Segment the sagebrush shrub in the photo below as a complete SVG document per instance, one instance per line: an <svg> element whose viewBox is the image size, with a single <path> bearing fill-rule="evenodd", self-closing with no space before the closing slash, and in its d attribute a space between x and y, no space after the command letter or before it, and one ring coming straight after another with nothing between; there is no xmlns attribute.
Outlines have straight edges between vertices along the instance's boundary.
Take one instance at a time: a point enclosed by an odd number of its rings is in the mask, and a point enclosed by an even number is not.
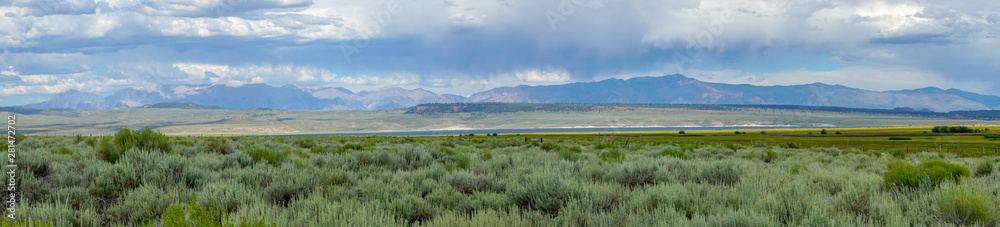
<svg viewBox="0 0 1000 227"><path fill-rule="evenodd" d="M463 194L456 191L454 188L446 188L435 190L427 195L426 198L429 203L435 206L450 210L460 209L460 206L465 203L466 198Z"/></svg>
<svg viewBox="0 0 1000 227"><path fill-rule="evenodd" d="M472 194L475 192L486 192L497 193L506 191L506 186L505 182L498 179L492 175L478 175L466 170L461 170L459 171L454 171L446 176L444 177L444 181L450 184L456 191L466 194Z"/></svg>
<svg viewBox="0 0 1000 227"><path fill-rule="evenodd" d="M349 144L345 144L341 147L337 149L337 153L348 153L352 151L360 151L364 150L364 146L360 144L356 144L348 143Z"/></svg>
<svg viewBox="0 0 1000 227"><path fill-rule="evenodd" d="M268 148L255 145L251 146L243 149L242 152L253 159L256 162L260 162L265 161L270 164L275 166L279 165L286 160L286 159L291 152L288 148L277 149L273 148Z"/></svg>
<svg viewBox="0 0 1000 227"><path fill-rule="evenodd" d="M231 152L231 146L229 140L223 137L207 137L205 140L205 145L203 151L207 153L211 153L228 154Z"/></svg>
<svg viewBox="0 0 1000 227"><path fill-rule="evenodd" d="M119 202L108 208L104 213L108 218L122 224L131 225L136 224L140 224L144 221L153 220L161 216L163 211L173 203L183 201L183 197L179 197L166 192L154 186L142 186L128 192L122 196Z"/></svg>
<svg viewBox="0 0 1000 227"><path fill-rule="evenodd" d="M558 156L562 159L567 161L574 162L578 160L579 158L579 154L577 153L566 150L563 150L558 152Z"/></svg>
<svg viewBox="0 0 1000 227"><path fill-rule="evenodd" d="M113 136L114 144L120 149L136 148L141 150L154 151L168 152L172 151L169 141L170 138L157 131L153 131L149 128L134 131L124 128Z"/></svg>
<svg viewBox="0 0 1000 227"><path fill-rule="evenodd" d="M946 180L951 180L957 182L963 177L968 177L970 174L970 170L966 167L959 164L948 163L938 159L923 160L918 166L920 168L926 170L932 182L942 182Z"/></svg>
<svg viewBox="0 0 1000 227"><path fill-rule="evenodd" d="M975 168L975 176L983 176L990 175L992 172L994 168L994 163L988 159L985 159L985 158L978 161Z"/></svg>
<svg viewBox="0 0 1000 227"><path fill-rule="evenodd" d="M231 226L248 227L254 227L277 226L277 224L268 224L264 218L247 220L246 217L241 217L240 222L230 222L225 212L221 209L213 205L210 205L204 208L199 206L195 195L192 195L186 206L176 205L172 205L163 211L162 220L162 224L167 227L207 226L220 226L227 227Z"/></svg>
<svg viewBox="0 0 1000 227"><path fill-rule="evenodd" d="M210 182L207 184L199 191L197 195L200 205L206 206L211 204L225 211L232 212L247 204L252 204L261 202L260 193L255 190L249 189L244 185L239 183L234 180L224 180L222 181Z"/></svg>
<svg viewBox="0 0 1000 227"><path fill-rule="evenodd" d="M809 149L811 150L811 151L820 153L824 153L829 155L836 156L840 155L843 151L839 149L834 147L814 147Z"/></svg>
<svg viewBox="0 0 1000 227"><path fill-rule="evenodd" d="M332 152L332 150L323 146L315 146L310 148L310 152L314 154L321 154L328 153Z"/></svg>
<svg viewBox="0 0 1000 227"><path fill-rule="evenodd" d="M736 162L728 161L722 162L713 162L702 168L700 172L699 182L706 182L712 184L719 185L732 186L740 181L742 174L742 170Z"/></svg>
<svg viewBox="0 0 1000 227"><path fill-rule="evenodd" d="M98 157L108 162L112 163L116 163L121 157L124 153L124 150L119 149L115 146L110 138L105 137L101 139L101 141L97 147L97 152Z"/></svg>
<svg viewBox="0 0 1000 227"><path fill-rule="evenodd" d="M560 209L562 209L568 200L574 196L573 189L554 174L550 173L539 173L526 176L521 180L514 183L507 191L507 195L512 203L523 209L539 211L550 216L558 216Z"/></svg>
<svg viewBox="0 0 1000 227"><path fill-rule="evenodd" d="M887 186L904 186L912 188L919 187L922 181L926 178L926 174L919 168L907 162L888 163L888 170L884 176L884 184Z"/></svg>
<svg viewBox="0 0 1000 227"><path fill-rule="evenodd" d="M633 188L654 184L656 183L655 178L658 167L649 163L626 163L613 168L604 175L605 180L606 180L618 183L626 187Z"/></svg>
<svg viewBox="0 0 1000 227"><path fill-rule="evenodd" d="M950 184L939 189L935 194L934 213L937 218L943 222L956 225L970 225L977 224L985 226L995 226L998 224L997 207L1000 203L995 197L988 196L969 186L965 185L954 185Z"/></svg>
<svg viewBox="0 0 1000 227"><path fill-rule="evenodd" d="M577 153L582 153L582 148L581 146L577 146L574 145L570 146L566 146L561 149L563 151L565 151Z"/></svg>
<svg viewBox="0 0 1000 227"><path fill-rule="evenodd" d="M456 167L460 169L467 169L469 166L470 160L469 155L463 152L457 152L452 156L454 156Z"/></svg>
<svg viewBox="0 0 1000 227"><path fill-rule="evenodd" d="M766 148L762 149L755 149L745 154L746 156L745 157L749 159L754 159L762 161L766 163L770 163L778 157L776 153L773 150L769 148Z"/></svg>
<svg viewBox="0 0 1000 227"><path fill-rule="evenodd" d="M75 150L72 148L66 145L61 145L61 146L51 149L50 152L54 154L70 155L75 153Z"/></svg>
<svg viewBox="0 0 1000 227"><path fill-rule="evenodd" d="M301 148L310 149L313 147L317 146L317 142L313 139L307 138L301 138L303 139L298 139L293 142L294 144L295 145L301 147Z"/></svg>
<svg viewBox="0 0 1000 227"><path fill-rule="evenodd" d="M124 154L127 150L134 149L148 151L171 152L170 139L161 133L148 129L134 131L127 128L122 128L114 136L102 138L97 148L97 152L98 156L106 161L113 163L117 162Z"/></svg>
<svg viewBox="0 0 1000 227"><path fill-rule="evenodd" d="M436 214L437 210L424 199L411 195L403 195L401 198L393 200L390 205L395 214L412 225L416 223L422 223L431 220Z"/></svg>
<svg viewBox="0 0 1000 227"><path fill-rule="evenodd" d="M558 145L552 142L545 142L540 145L540 147L541 149L547 151L552 151L558 149L559 147Z"/></svg>
<svg viewBox="0 0 1000 227"><path fill-rule="evenodd" d="M23 138L21 139L15 139L15 145L18 145L20 150L27 149L37 149L44 148L45 144L46 143L39 138L31 137L33 138L27 138L22 135L24 134L15 134L15 137L21 136Z"/></svg>
<svg viewBox="0 0 1000 227"><path fill-rule="evenodd" d="M661 156L669 156L684 159L688 159L691 157L683 149L675 147L671 147L663 150L660 153Z"/></svg>
<svg viewBox="0 0 1000 227"><path fill-rule="evenodd" d="M625 157L626 156L620 152L618 148L610 148L612 149L602 151L598 155L601 160L603 160L607 162L611 162L620 163L624 161Z"/></svg>
<svg viewBox="0 0 1000 227"><path fill-rule="evenodd" d="M65 188L55 191L51 196L53 201L57 201L64 202L69 205L74 209L78 209L85 208L93 206L94 198L90 195L85 187L75 186L73 187Z"/></svg>
<svg viewBox="0 0 1000 227"><path fill-rule="evenodd" d="M285 207L293 200L298 199L305 195L309 186L312 186L308 183L315 183L309 179L305 179L297 174L291 173L290 176L284 178L280 178L272 182L265 190L265 194L270 201L277 205Z"/></svg>
<svg viewBox="0 0 1000 227"><path fill-rule="evenodd" d="M945 162L939 159L930 159L922 162L918 165L914 166L908 162L893 162L888 164L888 172L885 173L883 182L887 186L904 186L912 188L920 187L925 181L932 186L936 186L941 183L947 181L951 181L958 182L961 178L969 176L969 169L959 164L954 164Z"/></svg>

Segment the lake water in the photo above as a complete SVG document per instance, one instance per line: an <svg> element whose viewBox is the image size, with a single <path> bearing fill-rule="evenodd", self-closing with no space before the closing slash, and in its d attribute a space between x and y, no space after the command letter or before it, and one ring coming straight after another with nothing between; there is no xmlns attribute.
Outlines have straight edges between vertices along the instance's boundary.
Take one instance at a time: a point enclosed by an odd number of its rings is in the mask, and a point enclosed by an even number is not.
<svg viewBox="0 0 1000 227"><path fill-rule="evenodd" d="M534 133L582 132L602 132L613 133L644 131L669 131L692 130L748 130L775 129L804 128L812 128L810 127L622 127L618 128L608 127L602 128L539 128L517 129L480 129L458 130L441 130L419 131L389 132L349 133L334 133L312 134L280 135L264 135L264 137L285 137L283 136L296 137L329 136L425 136L448 135L456 135L473 133L479 135L496 133L503 134ZM824 127L827 128L837 128L835 127Z"/></svg>

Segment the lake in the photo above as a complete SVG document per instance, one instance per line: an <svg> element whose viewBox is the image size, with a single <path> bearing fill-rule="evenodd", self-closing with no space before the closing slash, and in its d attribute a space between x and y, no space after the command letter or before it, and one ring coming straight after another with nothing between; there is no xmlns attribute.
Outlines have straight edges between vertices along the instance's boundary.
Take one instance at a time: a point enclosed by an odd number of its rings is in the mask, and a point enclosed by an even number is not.
<svg viewBox="0 0 1000 227"><path fill-rule="evenodd" d="M769 129L809 128L813 127L596 127L594 128L537 128L515 129L478 129L456 130L439 130L417 131L385 132L351 133L332 133L310 134L274 135L261 135L264 137L303 137L326 136L426 136L449 135L462 135L471 133L479 135L496 133L503 134L534 133L549 133L572 132L602 132L613 133L644 131L669 131L692 130L746 130ZM837 128L835 127L823 127L826 128Z"/></svg>

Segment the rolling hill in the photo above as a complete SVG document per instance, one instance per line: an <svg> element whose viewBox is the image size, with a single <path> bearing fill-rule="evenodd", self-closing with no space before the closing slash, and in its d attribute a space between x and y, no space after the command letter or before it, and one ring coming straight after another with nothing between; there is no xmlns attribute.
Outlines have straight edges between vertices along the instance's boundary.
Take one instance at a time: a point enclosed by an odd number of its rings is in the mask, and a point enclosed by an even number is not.
<svg viewBox="0 0 1000 227"><path fill-rule="evenodd" d="M942 112L969 110L1000 110L1000 97L980 94L953 89L944 90L932 87L910 90L886 91L873 91L843 86L818 83L784 86L761 86L742 84L708 83L676 74L658 77L640 77L628 79L609 79L600 81L572 83L559 85L502 87L476 93L468 97L446 94L437 94L420 88L411 90L395 87L389 87L355 92L339 87L298 87L291 85L277 87L265 84L226 85L222 84L177 86L165 85L150 89L127 88L106 97L95 94L73 90L58 94L46 101L24 106L31 108L106 109L126 106L133 107L169 101L211 105L232 109L268 108L290 110L373 110L403 108L429 103L485 102L520 103L638 103L661 104L731 104L825 106L874 109L907 109Z"/></svg>

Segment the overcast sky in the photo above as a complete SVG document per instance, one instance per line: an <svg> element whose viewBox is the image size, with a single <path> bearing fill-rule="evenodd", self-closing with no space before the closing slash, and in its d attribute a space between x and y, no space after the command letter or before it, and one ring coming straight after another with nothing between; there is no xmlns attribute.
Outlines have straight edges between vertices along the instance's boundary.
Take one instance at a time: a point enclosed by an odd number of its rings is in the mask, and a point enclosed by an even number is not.
<svg viewBox="0 0 1000 227"><path fill-rule="evenodd" d="M858 0L620 0L369 0L260 0L4 0L0 2L0 72L0 105L18 105L45 100L53 94L73 89L105 94L130 86L150 87L160 84L259 83L280 85L345 87L355 91L387 86L420 87L439 93L466 95L500 86L555 84L680 73L703 81L763 85L783 85L819 82L876 90L916 89L932 85L1000 96L1000 1Z"/></svg>

